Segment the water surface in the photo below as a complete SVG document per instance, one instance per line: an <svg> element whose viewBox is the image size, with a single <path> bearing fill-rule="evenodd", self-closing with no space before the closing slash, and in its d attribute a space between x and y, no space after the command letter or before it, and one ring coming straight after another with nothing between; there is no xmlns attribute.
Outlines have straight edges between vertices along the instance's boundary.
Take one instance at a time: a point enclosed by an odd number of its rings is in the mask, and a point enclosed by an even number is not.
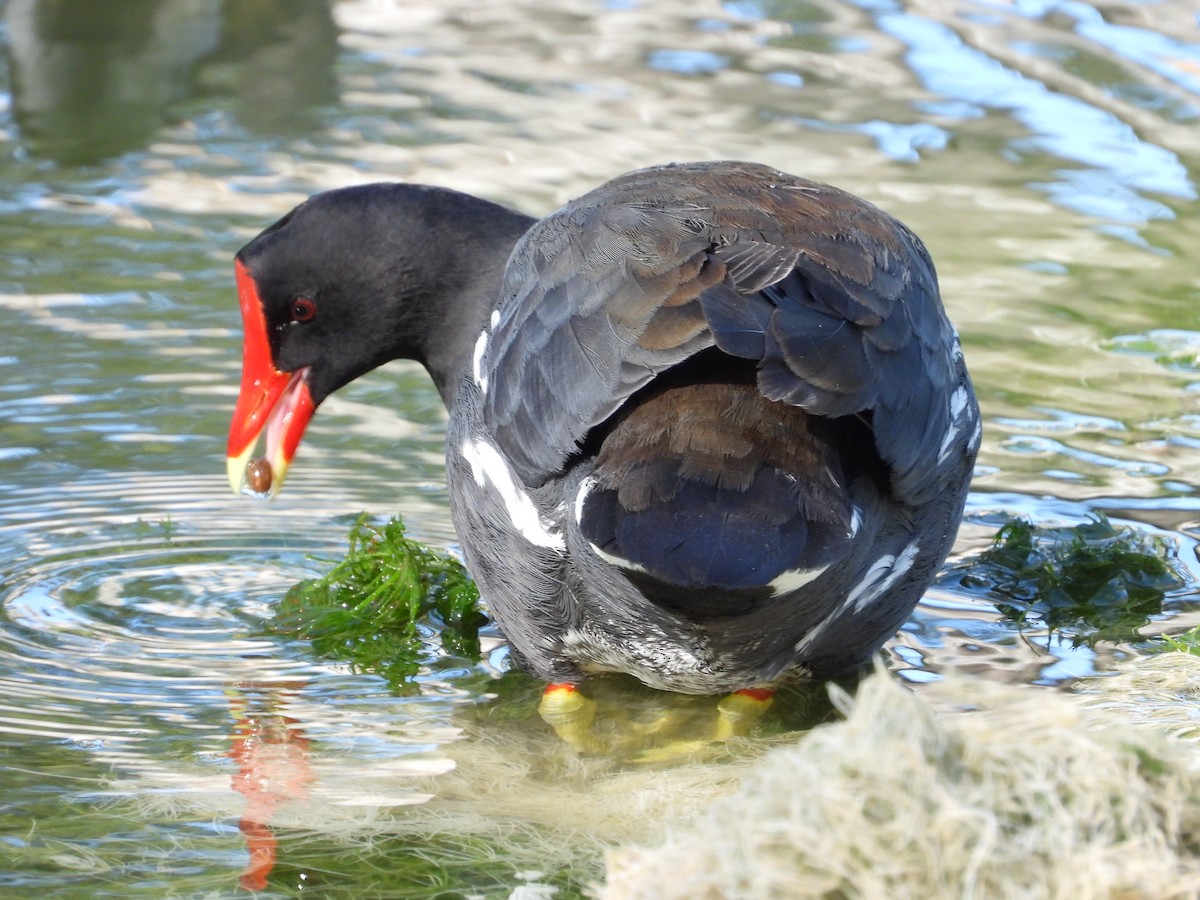
<svg viewBox="0 0 1200 900"><path fill-rule="evenodd" d="M986 431L967 517L948 571L887 651L888 665L914 684L963 667L998 680L1054 686L1119 670L1139 644L1080 646L1011 625L958 578L1008 514L1047 524L1078 524L1097 511L1171 541L1186 582L1144 634L1197 625L1200 452L1200 208L1200 24L1187 0L1094 3L781 0L523 3L279 0L9 0L0 3L0 617L1 892L49 896L228 896L250 886L285 897L299 889L331 896L573 896L600 871L600 846L642 835L620 811L639 788L619 763L584 771L532 714L538 685L509 674L501 638L489 634L483 664L438 658L399 696L378 679L312 658L302 643L262 635L261 624L286 588L337 555L354 515L402 513L414 537L454 546L440 461L445 411L419 368L395 363L342 391L320 409L281 498L267 506L229 495L222 456L241 363L230 258L246 240L313 191L397 178L448 185L541 214L623 170L671 160L744 157L843 186L901 216L929 245L981 399ZM695 777L721 781L721 766Z"/></svg>

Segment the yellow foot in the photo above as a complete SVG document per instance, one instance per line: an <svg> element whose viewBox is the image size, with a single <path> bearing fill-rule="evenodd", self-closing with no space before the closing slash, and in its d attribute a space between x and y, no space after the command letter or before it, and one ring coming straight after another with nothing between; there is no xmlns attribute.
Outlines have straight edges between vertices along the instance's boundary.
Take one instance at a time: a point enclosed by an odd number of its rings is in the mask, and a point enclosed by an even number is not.
<svg viewBox="0 0 1200 900"><path fill-rule="evenodd" d="M540 715L553 729L563 741L581 750L592 750L595 743L590 729L596 713L596 703L581 693L574 684L549 684L544 690L538 709Z"/></svg>
<svg viewBox="0 0 1200 900"><path fill-rule="evenodd" d="M716 705L716 719L710 736L704 738L680 739L638 754L637 761L643 763L665 762L701 755L712 750L717 743L737 737L747 736L773 702L773 690L753 688L739 690L721 699Z"/></svg>
<svg viewBox="0 0 1200 900"><path fill-rule="evenodd" d="M717 705L717 719L714 731L713 739L718 741L747 735L773 702L773 691L768 689L750 688L736 691L721 700Z"/></svg>
<svg viewBox="0 0 1200 900"><path fill-rule="evenodd" d="M577 685L562 683L550 684L545 687L538 708L541 717L567 745L589 754L597 753L635 759L639 762L665 761L705 752L721 742L748 735L772 703L773 693L770 689L752 688L737 691L713 703L716 698L703 699L661 693L658 708L623 702L619 693L606 692L603 682L596 682L589 694L595 693L595 697L583 694Z"/></svg>

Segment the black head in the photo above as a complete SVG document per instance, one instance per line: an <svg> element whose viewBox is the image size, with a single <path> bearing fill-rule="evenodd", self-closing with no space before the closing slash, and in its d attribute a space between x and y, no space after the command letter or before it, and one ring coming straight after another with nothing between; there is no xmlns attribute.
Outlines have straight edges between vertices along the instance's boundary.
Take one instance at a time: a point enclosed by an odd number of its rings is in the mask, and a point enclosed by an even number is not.
<svg viewBox="0 0 1200 900"><path fill-rule="evenodd" d="M243 379L230 432L227 464L236 491L259 436L267 435L267 455L277 488L315 408L334 391L385 362L403 357L424 363L448 406L470 359L471 348L498 299L504 267L514 244L534 220L492 203L446 189L406 184L373 184L318 194L263 232L237 254L236 269L244 327Z"/></svg>
<svg viewBox="0 0 1200 900"><path fill-rule="evenodd" d="M331 191L311 198L260 234L237 254L259 297L275 368L286 373L310 366L309 389L315 404L353 379L390 360L410 357L428 365L442 356L441 345L460 342L451 332L464 327L472 340L485 319L466 307L494 304L503 265L513 244L531 220L504 208L455 191L421 185L379 183ZM476 289L480 270L496 272L488 296L463 296ZM459 372L434 372L434 376L453 379ZM447 307L456 309L455 318L447 318Z"/></svg>

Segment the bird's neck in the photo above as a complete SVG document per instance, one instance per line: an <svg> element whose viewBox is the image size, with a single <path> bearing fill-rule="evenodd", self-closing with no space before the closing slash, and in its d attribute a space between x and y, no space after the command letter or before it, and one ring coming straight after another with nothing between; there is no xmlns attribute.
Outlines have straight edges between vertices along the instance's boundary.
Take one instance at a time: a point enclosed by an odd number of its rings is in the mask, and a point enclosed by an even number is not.
<svg viewBox="0 0 1200 900"><path fill-rule="evenodd" d="M429 336L418 357L432 378L447 408L451 406L462 378L469 369L476 343L499 301L507 261L516 242L536 220L503 207L481 201L467 233L460 233L456 241L458 250L452 270L438 273L440 288L429 308L425 333Z"/></svg>

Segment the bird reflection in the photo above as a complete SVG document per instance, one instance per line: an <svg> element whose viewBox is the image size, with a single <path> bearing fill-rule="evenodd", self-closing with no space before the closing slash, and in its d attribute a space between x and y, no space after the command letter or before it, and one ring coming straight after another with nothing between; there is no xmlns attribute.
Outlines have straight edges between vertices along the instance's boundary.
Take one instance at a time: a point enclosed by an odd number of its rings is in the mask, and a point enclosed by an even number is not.
<svg viewBox="0 0 1200 900"><path fill-rule="evenodd" d="M334 65L337 49L337 32L327 0L93 0L10 0L5 13L14 115L25 147L33 154L67 164L86 165L146 146L160 127L197 113L192 101L230 111L243 127L260 134L290 135L310 126L313 113L336 96Z"/></svg>
<svg viewBox="0 0 1200 900"><path fill-rule="evenodd" d="M315 735L331 731L380 738L375 726L336 703L314 705L303 682L238 680L225 688L233 721L229 757L237 765L228 784L245 799L237 821L248 855L238 881L244 890L259 891L299 879L311 887L330 864L326 854L345 853L357 835L382 831L402 844L405 835L490 835L489 840L512 843L511 833L542 829L555 834L603 834L605 841L631 837L628 804L662 804L675 815L727 792L766 748L833 716L825 683L780 688L770 709L750 707L753 721L734 722L740 712L729 708L729 698L692 696L655 691L626 676L604 676L588 680L564 706L550 710L540 681L515 671L497 678L480 673L463 698L488 695L487 702L462 702L437 713L428 696L397 697L393 715L379 718L397 749L347 768L344 757Z"/></svg>
<svg viewBox="0 0 1200 900"><path fill-rule="evenodd" d="M239 830L245 837L249 859L238 883L245 889L257 891L265 888L278 857L278 841L270 823L279 807L287 802L306 799L314 780L307 739L295 719L282 714L280 707L289 696L277 684L258 689L243 683L231 686L227 691L234 720L233 743L229 755L237 764L237 771L232 778L232 788L246 798L246 805L239 819Z"/></svg>

